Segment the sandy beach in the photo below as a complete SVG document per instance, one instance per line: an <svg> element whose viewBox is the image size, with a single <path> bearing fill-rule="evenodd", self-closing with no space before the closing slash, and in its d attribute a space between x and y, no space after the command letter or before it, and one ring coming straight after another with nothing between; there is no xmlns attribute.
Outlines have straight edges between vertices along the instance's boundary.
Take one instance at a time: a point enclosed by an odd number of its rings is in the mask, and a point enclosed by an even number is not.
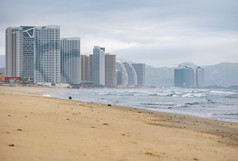
<svg viewBox="0 0 238 161"><path fill-rule="evenodd" d="M151 161L155 160L168 161L178 160L185 161L187 160L192 161L234 161L238 160L238 123L233 123L199 118L172 114L155 112L127 107L102 105L103 104L87 103L78 101L44 97L43 94L70 89L23 87L0 87L0 161L87 161Z"/></svg>

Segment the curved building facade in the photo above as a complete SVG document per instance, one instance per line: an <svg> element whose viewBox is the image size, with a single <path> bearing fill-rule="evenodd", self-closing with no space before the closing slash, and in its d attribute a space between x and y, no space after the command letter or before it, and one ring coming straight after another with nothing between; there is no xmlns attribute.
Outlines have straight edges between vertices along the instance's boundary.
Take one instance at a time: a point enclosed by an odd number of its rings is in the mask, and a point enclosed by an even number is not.
<svg viewBox="0 0 238 161"><path fill-rule="evenodd" d="M204 85L204 69L200 67L197 67L196 70L196 85L199 89L199 87L203 87Z"/></svg>
<svg viewBox="0 0 238 161"><path fill-rule="evenodd" d="M127 62L123 62L123 64L127 72L128 76L128 85L131 85L136 86L137 84L137 75L135 70L133 66Z"/></svg>
<svg viewBox="0 0 238 161"><path fill-rule="evenodd" d="M177 87L190 88L194 87L194 72L193 68L186 66L185 67L181 67L177 68L174 69L174 86Z"/></svg>
<svg viewBox="0 0 238 161"><path fill-rule="evenodd" d="M125 67L122 62L118 61L116 63L117 82L117 85L128 85L128 76L127 71Z"/></svg>

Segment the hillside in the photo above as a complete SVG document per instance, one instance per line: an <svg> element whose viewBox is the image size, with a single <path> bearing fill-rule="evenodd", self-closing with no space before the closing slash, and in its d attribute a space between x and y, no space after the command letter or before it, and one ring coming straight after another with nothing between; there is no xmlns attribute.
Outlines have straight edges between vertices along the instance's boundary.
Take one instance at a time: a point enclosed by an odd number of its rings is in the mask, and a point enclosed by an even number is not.
<svg viewBox="0 0 238 161"><path fill-rule="evenodd" d="M238 63L222 63L218 64L209 66L203 66L203 67L205 71L205 85L208 86L222 86L226 87L236 85L237 87L238 83ZM173 86L173 77L174 68L169 68L165 67L155 68L150 66L146 66L146 85L151 86L156 86L160 87Z"/></svg>

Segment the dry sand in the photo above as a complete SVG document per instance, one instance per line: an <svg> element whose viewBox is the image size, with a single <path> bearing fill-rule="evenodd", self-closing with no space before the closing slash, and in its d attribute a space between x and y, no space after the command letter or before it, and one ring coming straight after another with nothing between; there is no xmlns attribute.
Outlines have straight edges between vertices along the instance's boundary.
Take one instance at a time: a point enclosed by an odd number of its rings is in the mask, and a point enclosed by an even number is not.
<svg viewBox="0 0 238 161"><path fill-rule="evenodd" d="M226 160L233 161L238 160L238 124L186 116L154 112L149 111L117 106L111 106L45 97L40 96L44 93L61 90L63 89L21 87L0 87L0 161L79 161L90 160L94 161L98 160L103 161L141 161L166 160L170 161L177 160L223 161Z"/></svg>

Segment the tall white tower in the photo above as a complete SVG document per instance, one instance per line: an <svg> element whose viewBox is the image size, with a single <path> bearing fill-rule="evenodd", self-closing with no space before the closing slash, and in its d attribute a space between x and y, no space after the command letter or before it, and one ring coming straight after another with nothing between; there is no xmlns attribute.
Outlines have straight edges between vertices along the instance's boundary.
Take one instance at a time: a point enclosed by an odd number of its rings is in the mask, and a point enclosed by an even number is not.
<svg viewBox="0 0 238 161"><path fill-rule="evenodd" d="M105 86L105 48L97 46L94 46L93 53L93 84L96 86Z"/></svg>

